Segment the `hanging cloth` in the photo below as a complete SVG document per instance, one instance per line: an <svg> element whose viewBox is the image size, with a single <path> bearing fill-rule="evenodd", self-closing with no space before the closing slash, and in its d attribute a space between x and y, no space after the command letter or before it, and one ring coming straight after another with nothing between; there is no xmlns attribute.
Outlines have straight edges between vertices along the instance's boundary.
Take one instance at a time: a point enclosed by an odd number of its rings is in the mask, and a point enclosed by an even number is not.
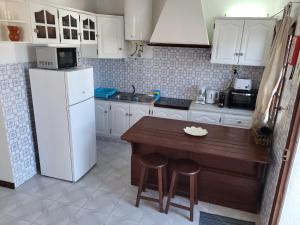
<svg viewBox="0 0 300 225"><path fill-rule="evenodd" d="M272 45L270 57L264 71L257 98L256 109L254 114L252 127L257 128L267 125L269 116L269 109L271 104L272 98L275 92L283 74L284 70L284 64L286 52L286 48L289 40L289 36L294 20L290 16L291 9L292 5L288 4L285 8L283 18L280 22L277 27L277 31Z"/></svg>

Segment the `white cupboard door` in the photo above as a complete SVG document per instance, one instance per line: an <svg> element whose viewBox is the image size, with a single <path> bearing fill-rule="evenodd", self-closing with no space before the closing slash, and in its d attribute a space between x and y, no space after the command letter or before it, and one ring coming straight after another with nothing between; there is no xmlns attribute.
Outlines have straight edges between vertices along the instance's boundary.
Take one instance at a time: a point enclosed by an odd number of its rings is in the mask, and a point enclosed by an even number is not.
<svg viewBox="0 0 300 225"><path fill-rule="evenodd" d="M149 116L150 112L150 107L145 105L141 105L131 104L130 107L130 127L132 126L145 116Z"/></svg>
<svg viewBox="0 0 300 225"><path fill-rule="evenodd" d="M95 104L96 110L95 108L96 116L96 132L98 136L108 136L110 135L109 118L109 111L110 103L106 101L101 101L97 100L96 99Z"/></svg>
<svg viewBox="0 0 300 225"><path fill-rule="evenodd" d="M188 114L186 110L181 110L169 109L154 107L153 110L153 116L156 117L170 119L178 120L182 120L186 121L188 116Z"/></svg>
<svg viewBox="0 0 300 225"><path fill-rule="evenodd" d="M32 39L34 44L56 44L60 42L59 38L58 19L58 13L57 8L40 4L31 3L30 7L32 32L33 37Z"/></svg>
<svg viewBox="0 0 300 225"><path fill-rule="evenodd" d="M239 56L242 38L243 34L244 20L232 20L227 19L223 20L215 20L215 28L213 40L212 56L211 61L212 63L229 64L238 64L239 60Z"/></svg>
<svg viewBox="0 0 300 225"><path fill-rule="evenodd" d="M96 31L96 23L97 19L96 16L89 15L85 14L81 14L80 17L80 26L81 40L81 44L97 44Z"/></svg>
<svg viewBox="0 0 300 225"><path fill-rule="evenodd" d="M124 58L124 21L122 16L104 16L104 15L98 17L98 22L97 20L98 28L98 57L101 58Z"/></svg>
<svg viewBox="0 0 300 225"><path fill-rule="evenodd" d="M241 65L264 66L266 63L269 56L273 38L275 25L275 20L246 20L245 22L243 39L242 40L239 62L240 66Z"/></svg>
<svg viewBox="0 0 300 225"><path fill-rule="evenodd" d="M191 111L189 120L193 122L203 123L208 124L212 124L219 125L221 122L221 114L217 113L209 112Z"/></svg>
<svg viewBox="0 0 300 225"><path fill-rule="evenodd" d="M61 43L66 44L80 44L79 27L79 14L75 12L69 11L70 10L59 9L59 19L60 29Z"/></svg>
<svg viewBox="0 0 300 225"><path fill-rule="evenodd" d="M233 115L225 114L223 118L223 125L225 126L236 127L241 128L250 129L250 128L252 124L252 116L247 116Z"/></svg>
<svg viewBox="0 0 300 225"><path fill-rule="evenodd" d="M95 106L94 99L90 99L73 106L69 107L69 126L70 131L71 147L73 174L73 182L79 180L84 174L88 172L91 167L95 164L97 158L96 153L96 139L95 116Z"/></svg>
<svg viewBox="0 0 300 225"><path fill-rule="evenodd" d="M66 72L65 75L66 84L68 97L68 104L71 105L78 103L94 96L94 87L93 72L93 68L86 68L88 69L73 70L75 71Z"/></svg>
<svg viewBox="0 0 300 225"><path fill-rule="evenodd" d="M129 104L127 103L122 103L112 102L111 105L110 121L111 123L111 135L115 137L119 137L129 129Z"/></svg>

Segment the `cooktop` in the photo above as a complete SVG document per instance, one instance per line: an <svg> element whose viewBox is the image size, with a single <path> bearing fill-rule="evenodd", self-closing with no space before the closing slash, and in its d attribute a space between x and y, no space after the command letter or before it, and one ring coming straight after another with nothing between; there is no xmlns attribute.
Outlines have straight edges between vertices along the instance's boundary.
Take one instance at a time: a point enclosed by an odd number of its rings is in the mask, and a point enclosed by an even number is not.
<svg viewBox="0 0 300 225"><path fill-rule="evenodd" d="M159 100L154 103L154 106L158 107L169 108L185 110L189 110L190 106L192 102L192 100L184 99L169 98L161 97Z"/></svg>

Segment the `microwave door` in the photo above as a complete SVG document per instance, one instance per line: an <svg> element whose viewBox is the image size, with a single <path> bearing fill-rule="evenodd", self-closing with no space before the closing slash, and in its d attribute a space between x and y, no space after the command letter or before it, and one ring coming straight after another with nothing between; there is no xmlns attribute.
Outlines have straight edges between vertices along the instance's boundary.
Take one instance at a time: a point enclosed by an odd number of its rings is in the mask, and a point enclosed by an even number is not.
<svg viewBox="0 0 300 225"><path fill-rule="evenodd" d="M77 66L76 48L59 48L57 49L57 53L58 65L59 69L64 68L69 68Z"/></svg>

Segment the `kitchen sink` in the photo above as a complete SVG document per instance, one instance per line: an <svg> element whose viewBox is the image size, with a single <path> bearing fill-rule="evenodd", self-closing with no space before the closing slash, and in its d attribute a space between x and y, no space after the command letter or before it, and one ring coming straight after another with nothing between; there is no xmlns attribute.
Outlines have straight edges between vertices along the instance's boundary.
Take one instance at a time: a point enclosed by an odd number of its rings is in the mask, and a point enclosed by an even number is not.
<svg viewBox="0 0 300 225"><path fill-rule="evenodd" d="M130 102L134 102L149 103L153 102L155 99L155 97L150 95L144 94L136 94L122 92L110 98L113 100L125 101Z"/></svg>

